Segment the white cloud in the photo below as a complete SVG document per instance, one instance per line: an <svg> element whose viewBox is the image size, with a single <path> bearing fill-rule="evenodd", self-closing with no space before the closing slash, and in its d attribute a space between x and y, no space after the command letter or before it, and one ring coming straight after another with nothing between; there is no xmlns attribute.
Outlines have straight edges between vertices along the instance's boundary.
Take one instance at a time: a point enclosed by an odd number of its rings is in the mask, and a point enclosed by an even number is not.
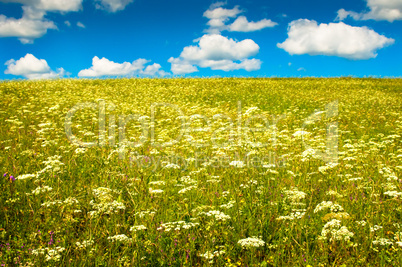
<svg viewBox="0 0 402 267"><path fill-rule="evenodd" d="M81 28L85 28L85 25L83 23L79 22L77 22L77 26Z"/></svg>
<svg viewBox="0 0 402 267"><path fill-rule="evenodd" d="M140 73L147 76L166 76L169 74L161 69L161 65L157 63L153 63L155 64L149 65Z"/></svg>
<svg viewBox="0 0 402 267"><path fill-rule="evenodd" d="M211 34L218 34L223 31L228 30L226 31L248 32L257 31L269 27L273 27L278 24L268 19L263 19L259 21L255 22L249 22L245 16L237 16L244 11L240 9L238 5L231 9L222 8L226 3L222 2L218 2L211 5L209 9L202 15L210 20L206 24L210 27L204 31ZM237 18L233 23L228 25L229 19Z"/></svg>
<svg viewBox="0 0 402 267"><path fill-rule="evenodd" d="M123 10L125 9L127 5L133 2L133 0L95 0L97 3L95 8L107 10L108 12L112 12L112 13Z"/></svg>
<svg viewBox="0 0 402 267"><path fill-rule="evenodd" d="M171 70L173 73L174 74L179 75L183 74L187 74L191 73L198 72L198 68L195 66L187 62L186 62L179 58L175 58L171 57L172 58L169 58L168 62L171 63Z"/></svg>
<svg viewBox="0 0 402 267"><path fill-rule="evenodd" d="M57 69L57 72L51 70L49 66L46 61L47 60L42 59L38 59L33 55L28 53L23 57L18 60L13 59L9 60L4 64L8 67L7 68L4 73L6 74L10 74L19 76L23 76L29 79L47 79L61 77L65 75L64 69L62 68Z"/></svg>
<svg viewBox="0 0 402 267"><path fill-rule="evenodd" d="M121 63L116 63L105 58L99 59L96 55L92 60L92 66L88 69L81 70L78 74L79 77L91 77L114 76L122 76L143 75L150 75L154 76L156 75L163 76L167 74L167 73L159 69L162 67L159 64L155 63L146 67L144 66L150 61L145 59L137 59L131 63L127 62Z"/></svg>
<svg viewBox="0 0 402 267"><path fill-rule="evenodd" d="M373 58L377 56L377 50L394 43L393 39L385 37L366 27L353 27L342 22L336 23L323 24L318 25L316 21L303 19L290 22L288 30L288 38L282 43L278 43L277 46L283 49L292 55L294 54L299 55L303 54L316 55L337 56L357 60Z"/></svg>
<svg viewBox="0 0 402 267"><path fill-rule="evenodd" d="M0 0L0 2L9 3L19 3L25 5L23 6L28 6L37 10L47 11L60 12L65 12L78 11L82 9L82 4L83 0Z"/></svg>
<svg viewBox="0 0 402 267"><path fill-rule="evenodd" d="M33 43L33 39L39 38L46 34L48 29L57 29L57 28L53 21L45 19L46 12L59 12L63 13L73 11L78 11L82 9L82 0L0 0L0 2L9 3L18 3L22 4L23 13L22 17L18 19L14 18L9 18L3 15L0 15L0 37L17 37L23 43Z"/></svg>
<svg viewBox="0 0 402 267"><path fill-rule="evenodd" d="M57 29L56 25L51 21L43 19L31 19L24 15L21 19L8 18L3 15L0 15L0 37L18 37L22 43L32 43L34 39L39 38L46 34L48 29Z"/></svg>
<svg viewBox="0 0 402 267"><path fill-rule="evenodd" d="M352 11L347 11L344 9L339 9L338 14L337 20L343 20L348 17L350 17L356 20L371 20L371 19L379 21L380 20L386 20L390 22L397 20L402 20L402 0L367 0L367 6L369 10L368 12L362 12L360 13Z"/></svg>
<svg viewBox="0 0 402 267"><path fill-rule="evenodd" d="M70 27L71 25L71 23L67 20L63 23L67 26Z"/></svg>
<svg viewBox="0 0 402 267"><path fill-rule="evenodd" d="M239 16L232 24L228 26L228 30L234 32L234 31L241 32L248 32L257 31L265 28L272 27L276 26L278 24L268 19L263 19L257 22L248 22L247 18L244 16Z"/></svg>
<svg viewBox="0 0 402 267"><path fill-rule="evenodd" d="M217 34L205 34L198 41L198 45L185 47L181 53L179 58L171 58L168 60L172 65L171 69L174 74L184 74L194 72L198 70L196 66L204 68L210 68L214 70L222 70L226 71L242 69L249 71L258 70L261 64L261 61L257 59L247 59L256 55L259 51L259 47L252 39L247 39L239 42Z"/></svg>

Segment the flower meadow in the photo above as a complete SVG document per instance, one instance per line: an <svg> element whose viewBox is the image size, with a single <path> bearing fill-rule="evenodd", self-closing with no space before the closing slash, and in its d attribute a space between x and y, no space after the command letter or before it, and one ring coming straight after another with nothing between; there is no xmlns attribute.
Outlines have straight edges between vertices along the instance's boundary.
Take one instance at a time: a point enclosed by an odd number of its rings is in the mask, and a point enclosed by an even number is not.
<svg viewBox="0 0 402 267"><path fill-rule="evenodd" d="M19 81L0 81L1 104L0 109L0 168L0 266L402 266L402 79L307 78L301 79L272 79L230 78L176 79L134 79Z"/></svg>

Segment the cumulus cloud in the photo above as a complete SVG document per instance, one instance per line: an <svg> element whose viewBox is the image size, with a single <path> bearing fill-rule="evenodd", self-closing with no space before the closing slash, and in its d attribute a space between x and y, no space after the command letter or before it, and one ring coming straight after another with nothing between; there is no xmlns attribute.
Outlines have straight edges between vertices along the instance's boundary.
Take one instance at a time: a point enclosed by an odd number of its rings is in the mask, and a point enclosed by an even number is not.
<svg viewBox="0 0 402 267"><path fill-rule="evenodd" d="M178 58L171 58L168 60L172 65L171 69L174 74L182 74L191 73L197 71L197 66L204 68L210 68L214 70L222 70L226 71L242 69L249 71L257 70L260 69L261 61L257 59L248 59L259 53L259 47L252 39L247 39L239 42L228 38L218 34L206 34L199 39L197 45L185 47Z"/></svg>
<svg viewBox="0 0 402 267"><path fill-rule="evenodd" d="M172 58L169 58L168 62L171 63L171 71L175 74L181 75L182 74L187 74L191 73L198 72L198 68L190 63L183 60L183 59L171 57Z"/></svg>
<svg viewBox="0 0 402 267"><path fill-rule="evenodd" d="M385 37L366 27L353 27L342 22L336 23L323 24L318 25L316 21L303 19L290 22L288 30L288 38L282 43L278 43L277 46L283 49L292 55L299 55L303 54L316 55L336 56L351 59L358 60L374 58L377 56L377 50L394 43L393 39Z"/></svg>
<svg viewBox="0 0 402 267"><path fill-rule="evenodd" d="M211 5L209 9L202 15L210 20L206 24L210 27L204 31L211 34L218 34L223 31L229 31L246 32L257 31L269 27L273 27L278 24L268 19L263 19L259 21L255 22L249 22L245 16L238 17L238 15L245 12L237 6L231 9L223 8L226 3L222 2L218 2ZM237 18L232 24L226 24L230 21L228 20Z"/></svg>
<svg viewBox="0 0 402 267"><path fill-rule="evenodd" d="M19 19L9 18L5 17L4 15L0 15L0 37L17 37L23 44L29 43L33 43L33 39L39 38L46 34L49 29L57 29L56 25L51 21L44 19L34 19L29 17L24 13L23 17Z"/></svg>
<svg viewBox="0 0 402 267"><path fill-rule="evenodd" d="M17 3L22 4L23 13L22 17L18 19L14 18L9 18L3 15L0 15L0 37L17 37L23 43L33 43L34 39L39 38L46 34L49 29L55 30L57 28L53 21L47 20L45 16L47 12L59 12L64 13L72 11L78 11L82 9L82 0L0 0L0 2L9 3Z"/></svg>
<svg viewBox="0 0 402 267"><path fill-rule="evenodd" d="M81 22L77 22L77 26L81 28L85 28L85 25Z"/></svg>
<svg viewBox="0 0 402 267"><path fill-rule="evenodd" d="M5 64L7 68L4 73L6 74L10 74L18 76L22 76L31 79L47 79L61 77L65 75L65 72L63 68L59 68L56 72L52 70L44 59L39 59L32 55L28 53L23 57L18 60L10 59Z"/></svg>
<svg viewBox="0 0 402 267"><path fill-rule="evenodd" d="M350 17L356 20L386 20L390 22L397 20L402 20L402 0L367 0L367 8L370 10L366 12L364 11L359 13L352 11L347 11L344 9L340 9L338 12L337 20L343 20Z"/></svg>
<svg viewBox="0 0 402 267"><path fill-rule="evenodd" d="M112 13L123 10L127 7L126 6L133 2L133 0L96 0L97 3L96 6L97 9L102 9Z"/></svg>
<svg viewBox="0 0 402 267"><path fill-rule="evenodd" d="M149 65L142 71L140 73L147 76L165 76L169 75L168 73L162 70L161 69L161 65L157 63L153 63L155 64Z"/></svg>
<svg viewBox="0 0 402 267"><path fill-rule="evenodd" d="M239 16L232 24L228 26L228 30L234 32L234 31L239 32L248 32L257 31L265 28L272 27L276 26L278 24L268 19L263 19L257 22L249 22L245 16Z"/></svg>
<svg viewBox="0 0 402 267"><path fill-rule="evenodd" d="M114 76L121 76L144 75L154 76L156 75L163 76L167 74L167 73L159 69L162 67L156 63L152 65L144 66L150 61L145 59L137 59L131 63L127 62L121 63L116 63L105 58L104 57L100 59L96 56L92 60L92 66L88 69L81 70L78 74L79 77L91 77Z"/></svg>
<svg viewBox="0 0 402 267"><path fill-rule="evenodd" d="M47 11L58 12L65 12L78 11L82 9L82 4L83 0L0 0L0 2L9 3L19 3L37 10Z"/></svg>

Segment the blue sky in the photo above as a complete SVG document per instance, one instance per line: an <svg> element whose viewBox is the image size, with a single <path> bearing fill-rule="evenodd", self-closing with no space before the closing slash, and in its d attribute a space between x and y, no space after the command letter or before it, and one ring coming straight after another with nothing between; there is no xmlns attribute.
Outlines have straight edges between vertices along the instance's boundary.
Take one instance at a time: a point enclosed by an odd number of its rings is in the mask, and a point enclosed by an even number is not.
<svg viewBox="0 0 402 267"><path fill-rule="evenodd" d="M402 0L371 0L327 1L318 0L246 1L229 0L225 2L193 0L172 0L168 1L154 0L0 0L0 79L75 77L172 77L176 76L195 77L225 76L270 77L274 76L285 77L314 76L319 77L350 76L402 77Z"/></svg>

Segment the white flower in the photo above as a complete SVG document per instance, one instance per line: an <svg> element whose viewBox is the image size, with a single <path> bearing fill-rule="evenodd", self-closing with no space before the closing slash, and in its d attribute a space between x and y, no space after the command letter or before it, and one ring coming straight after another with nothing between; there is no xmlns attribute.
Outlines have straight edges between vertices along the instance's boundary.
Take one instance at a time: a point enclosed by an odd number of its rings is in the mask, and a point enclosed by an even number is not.
<svg viewBox="0 0 402 267"><path fill-rule="evenodd" d="M107 238L112 242L118 242L127 243L131 242L132 239L123 234L119 235L117 235L109 237Z"/></svg>
<svg viewBox="0 0 402 267"><path fill-rule="evenodd" d="M25 175L20 175L15 179L18 180L23 180L31 178L35 178L38 176L35 174L23 174Z"/></svg>
<svg viewBox="0 0 402 267"><path fill-rule="evenodd" d="M190 186L185 188L184 188L179 191L179 192L177 193L182 194L193 189L198 188L195 186Z"/></svg>
<svg viewBox="0 0 402 267"><path fill-rule="evenodd" d="M375 225L372 227L370 227L370 232L374 232L378 230L384 228L381 226Z"/></svg>
<svg viewBox="0 0 402 267"><path fill-rule="evenodd" d="M237 168L241 168L245 167L245 165L243 161L233 161L228 164L231 166L233 166Z"/></svg>
<svg viewBox="0 0 402 267"><path fill-rule="evenodd" d="M383 195L386 195L390 197L396 198L402 196L402 192L392 191L388 191L383 193L385 194Z"/></svg>
<svg viewBox="0 0 402 267"><path fill-rule="evenodd" d="M379 239L372 241L373 245L379 245L384 246L393 245L393 242L391 240L384 238L379 238Z"/></svg>
<svg viewBox="0 0 402 267"><path fill-rule="evenodd" d="M341 226L341 221L336 219L333 219L325 224L322 230L321 235L318 239L325 240L329 239L330 242L334 241L338 241L342 240L346 241L350 241L350 238L354 236L354 233L350 232L347 228L346 226Z"/></svg>
<svg viewBox="0 0 402 267"><path fill-rule="evenodd" d="M319 203L314 210L314 213L316 213L322 210L324 210L328 208L332 211L331 212L337 213L338 212L342 212L344 210L343 207L338 204L334 203L331 201L324 201L320 203Z"/></svg>
<svg viewBox="0 0 402 267"><path fill-rule="evenodd" d="M34 195L37 195L42 193L49 192L53 190L51 187L46 186L40 187L40 186L38 187L32 191L33 196Z"/></svg>
<svg viewBox="0 0 402 267"><path fill-rule="evenodd" d="M299 202L301 200L305 198L307 194L301 191L300 192L297 188L293 188L289 190L284 189L286 190L282 191L285 193L287 199L289 199L291 203Z"/></svg>
<svg viewBox="0 0 402 267"><path fill-rule="evenodd" d="M300 138L302 137L311 135L311 133L307 131L299 130L300 131L295 131L297 132L293 133L293 137Z"/></svg>
<svg viewBox="0 0 402 267"><path fill-rule="evenodd" d="M149 193L152 194L160 194L164 192L163 190L159 189L155 189L149 188Z"/></svg>
<svg viewBox="0 0 402 267"><path fill-rule="evenodd" d="M261 247L265 245L265 242L262 240L256 237L247 237L249 238L239 240L238 243L239 244L244 248L257 247L255 248Z"/></svg>
<svg viewBox="0 0 402 267"><path fill-rule="evenodd" d="M132 226L130 229L131 232L135 231L134 232L145 230L148 228L143 225L135 225L137 226Z"/></svg>
<svg viewBox="0 0 402 267"><path fill-rule="evenodd" d="M148 183L151 185L157 185L164 186L165 185L165 181L152 181Z"/></svg>

